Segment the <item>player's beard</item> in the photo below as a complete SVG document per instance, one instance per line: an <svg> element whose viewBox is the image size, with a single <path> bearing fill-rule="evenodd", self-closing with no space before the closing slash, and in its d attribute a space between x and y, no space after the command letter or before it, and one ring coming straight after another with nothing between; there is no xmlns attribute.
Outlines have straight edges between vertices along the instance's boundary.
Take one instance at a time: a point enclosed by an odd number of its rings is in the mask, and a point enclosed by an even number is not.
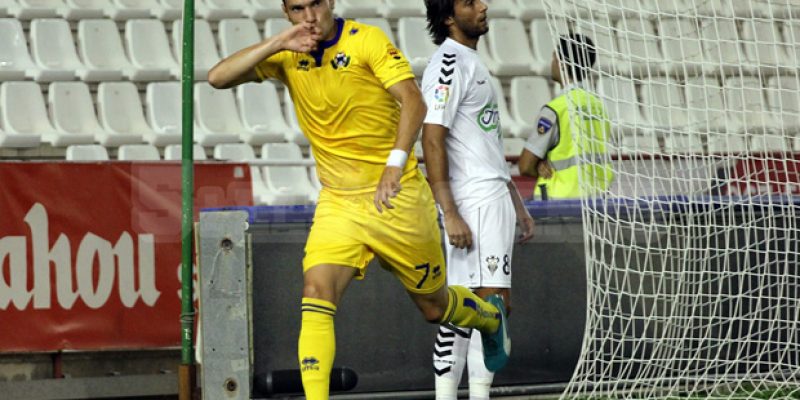
<svg viewBox="0 0 800 400"><path fill-rule="evenodd" d="M467 38L474 39L479 39L482 35L486 34L489 30L488 24L484 25L483 21L473 24L460 24L459 28Z"/></svg>

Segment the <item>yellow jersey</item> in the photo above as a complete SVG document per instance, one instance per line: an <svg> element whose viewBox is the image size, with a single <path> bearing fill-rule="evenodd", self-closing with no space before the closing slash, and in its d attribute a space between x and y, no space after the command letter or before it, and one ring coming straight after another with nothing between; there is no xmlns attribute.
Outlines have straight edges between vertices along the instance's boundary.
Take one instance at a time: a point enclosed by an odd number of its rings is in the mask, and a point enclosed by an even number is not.
<svg viewBox="0 0 800 400"><path fill-rule="evenodd" d="M283 82L290 92L301 129L309 140L317 165L318 175L323 186L334 193L357 194L375 190L385 166L386 160L395 143L400 113L399 103L386 89L401 81L415 78L406 57L390 41L384 32L377 27L336 18L336 36L331 40L320 43L318 50L309 54L286 51L282 51L260 62L255 69L260 79L274 78ZM417 169L417 161L412 150L404 172L404 179Z"/></svg>

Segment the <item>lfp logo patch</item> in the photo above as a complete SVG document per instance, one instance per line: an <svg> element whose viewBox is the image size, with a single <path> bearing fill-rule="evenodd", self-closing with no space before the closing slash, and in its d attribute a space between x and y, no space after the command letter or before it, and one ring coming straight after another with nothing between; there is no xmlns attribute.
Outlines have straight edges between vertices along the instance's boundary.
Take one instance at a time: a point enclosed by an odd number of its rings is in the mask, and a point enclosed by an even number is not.
<svg viewBox="0 0 800 400"><path fill-rule="evenodd" d="M450 93L449 92L449 86L447 85L439 85L435 90L434 94L434 98L438 103L443 104L447 103L448 102Z"/></svg>

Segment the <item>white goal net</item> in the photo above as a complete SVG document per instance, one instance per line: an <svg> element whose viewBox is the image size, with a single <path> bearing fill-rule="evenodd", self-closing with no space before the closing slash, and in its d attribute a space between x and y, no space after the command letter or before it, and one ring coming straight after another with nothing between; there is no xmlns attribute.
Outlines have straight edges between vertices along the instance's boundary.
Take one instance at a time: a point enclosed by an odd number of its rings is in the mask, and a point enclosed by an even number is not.
<svg viewBox="0 0 800 400"><path fill-rule="evenodd" d="M604 196L584 198L588 307L585 336L576 371L563 397L567 399L777 399L800 398L800 202L800 157L794 152L800 147L800 0L544 0L551 34L555 37L574 32L588 36L595 44L597 60L587 81L605 105L611 128L606 147L616 182ZM598 157L579 151L584 164L598 163ZM580 107L570 107L572 118L582 117Z"/></svg>

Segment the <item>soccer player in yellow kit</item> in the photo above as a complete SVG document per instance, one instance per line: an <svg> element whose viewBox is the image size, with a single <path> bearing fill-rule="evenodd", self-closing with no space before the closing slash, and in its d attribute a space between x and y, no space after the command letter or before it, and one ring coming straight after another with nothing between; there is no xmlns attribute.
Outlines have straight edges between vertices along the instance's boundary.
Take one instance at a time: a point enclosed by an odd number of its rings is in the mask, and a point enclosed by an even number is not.
<svg viewBox="0 0 800 400"><path fill-rule="evenodd" d="M209 83L220 90L244 83L272 78L283 82L292 96L299 122L310 143L323 187L305 249L301 331L298 344L298 358L305 393L308 400L328 400L329 377L335 355L334 318L340 298L351 281L363 278L368 262L377 255L380 263L398 277L428 322L474 328L484 333L484 356L487 367L499 370L507 361L510 350L502 298L495 296L483 300L464 287L447 287L436 210L430 189L417 167L417 159L410 152L426 113L426 107L407 60L379 28L333 17L334 0L283 0L283 9L293 26L276 35L244 49L223 60L209 72Z"/></svg>

